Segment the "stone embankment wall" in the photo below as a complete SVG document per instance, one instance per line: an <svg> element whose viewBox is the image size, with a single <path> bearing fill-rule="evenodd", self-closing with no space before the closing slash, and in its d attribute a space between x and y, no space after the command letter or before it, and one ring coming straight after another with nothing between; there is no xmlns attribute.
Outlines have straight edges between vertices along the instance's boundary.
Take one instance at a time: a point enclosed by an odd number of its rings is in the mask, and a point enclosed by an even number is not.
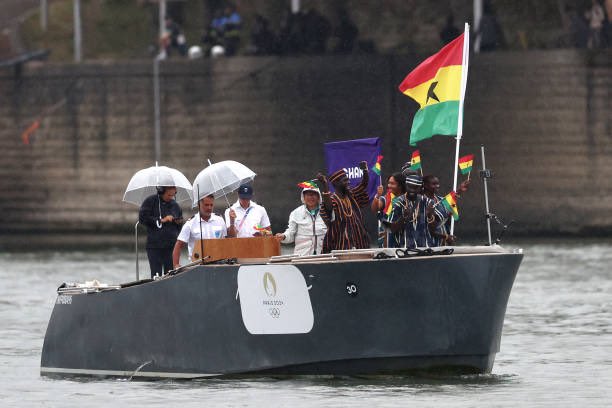
<svg viewBox="0 0 612 408"><path fill-rule="evenodd" d="M210 159L214 162L230 159L244 163L258 174L255 183L256 201L267 207L275 231L283 231L289 212L299 204L297 182L314 177L324 167L323 142L377 136L383 138L383 173L388 175L410 157L409 131L417 105L397 91L398 84L420 59L408 56L348 56L344 57L250 58L164 62L161 66L161 164L181 169L191 181ZM572 234L586 235L612 233L612 148L610 128L610 92L612 84L612 59L607 55L565 51L499 53L473 56L470 68L461 154L475 153L477 158L470 192L461 199L458 235L486 239L483 188L475 168L481 169L480 145L485 144L487 165L496 172L488 187L491 209L505 221L516 220L511 233L529 235ZM26 237L30 234L96 232L130 234L137 217L137 208L121 201L125 187L135 171L154 164L154 123L152 63L145 61L28 66L17 80L11 71L0 72L0 141L3 150L0 177L2 226L0 235ZM455 144L453 138L440 136L419 145L424 171L439 175L445 192L451 186ZM27 146L23 144L21 134L39 116L42 123ZM217 201L218 210L223 211L224 201Z"/></svg>

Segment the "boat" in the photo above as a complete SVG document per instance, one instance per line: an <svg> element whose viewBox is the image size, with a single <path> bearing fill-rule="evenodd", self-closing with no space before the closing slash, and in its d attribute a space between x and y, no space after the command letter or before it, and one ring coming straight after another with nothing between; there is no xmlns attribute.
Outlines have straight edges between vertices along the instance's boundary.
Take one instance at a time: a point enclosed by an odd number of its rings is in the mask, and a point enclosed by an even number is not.
<svg viewBox="0 0 612 408"><path fill-rule="evenodd" d="M506 307L513 283L523 256L522 250L491 246L463 246L416 250L377 249L340 251L310 257L274 256L266 258L228 259L206 264L202 261L155 280L144 280L117 285L88 282L84 284L64 284L60 287L44 338L40 371L43 376L86 376L188 379L210 377L308 375L401 375L424 371L462 373L490 373L499 349Z"/></svg>

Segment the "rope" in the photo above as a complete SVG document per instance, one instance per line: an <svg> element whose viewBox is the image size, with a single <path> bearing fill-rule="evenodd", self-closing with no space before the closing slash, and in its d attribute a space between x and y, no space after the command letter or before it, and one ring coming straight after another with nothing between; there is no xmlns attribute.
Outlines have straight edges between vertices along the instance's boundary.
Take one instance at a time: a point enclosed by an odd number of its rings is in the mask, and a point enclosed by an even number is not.
<svg viewBox="0 0 612 408"><path fill-rule="evenodd" d="M450 255L454 252L454 248L449 248L439 251L435 251L430 248L423 249L413 248L409 248L403 249L399 248L395 251L398 258L404 258L422 256L448 255Z"/></svg>
<svg viewBox="0 0 612 408"><path fill-rule="evenodd" d="M395 258L393 257L394 256L388 255L384 252L379 252L372 258L377 260L384 259Z"/></svg>

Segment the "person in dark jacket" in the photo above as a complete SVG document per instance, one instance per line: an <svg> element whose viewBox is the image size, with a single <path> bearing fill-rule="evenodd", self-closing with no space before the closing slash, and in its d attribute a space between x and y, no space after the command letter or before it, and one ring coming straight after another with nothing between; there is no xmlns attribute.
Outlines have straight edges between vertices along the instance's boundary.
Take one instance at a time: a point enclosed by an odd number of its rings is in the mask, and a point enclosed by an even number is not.
<svg viewBox="0 0 612 408"><path fill-rule="evenodd" d="M147 227L147 238L146 249L151 271L151 279L156 275L162 275L162 267L165 274L173 268L172 257L172 253L176 240L181 228L182 220L182 210L175 200L177 189L173 186L158 187L158 193L150 196L145 199L140 208L139 217L139 222Z"/></svg>

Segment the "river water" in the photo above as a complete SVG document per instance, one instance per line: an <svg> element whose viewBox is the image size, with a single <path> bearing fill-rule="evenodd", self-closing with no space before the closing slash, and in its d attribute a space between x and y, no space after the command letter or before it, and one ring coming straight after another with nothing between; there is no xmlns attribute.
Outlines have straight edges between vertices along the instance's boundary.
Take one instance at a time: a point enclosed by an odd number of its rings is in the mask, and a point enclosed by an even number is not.
<svg viewBox="0 0 612 408"><path fill-rule="evenodd" d="M258 406L262 407L361 406L391 407L411 405L436 407L515 406L540 407L573 406L612 407L612 240L548 241L506 242L507 247L523 247L525 256L509 300L500 349L491 375L450 377L314 378L231 380L162 381L151 382L122 379L50 379L39 376L40 356L46 325L53 307L56 287L63 282L97 279L109 283L127 282L134 279L133 253L116 250L87 252L0 253L0 406L100 407L115 404L119 406ZM141 268L148 274L146 259L142 257Z"/></svg>

